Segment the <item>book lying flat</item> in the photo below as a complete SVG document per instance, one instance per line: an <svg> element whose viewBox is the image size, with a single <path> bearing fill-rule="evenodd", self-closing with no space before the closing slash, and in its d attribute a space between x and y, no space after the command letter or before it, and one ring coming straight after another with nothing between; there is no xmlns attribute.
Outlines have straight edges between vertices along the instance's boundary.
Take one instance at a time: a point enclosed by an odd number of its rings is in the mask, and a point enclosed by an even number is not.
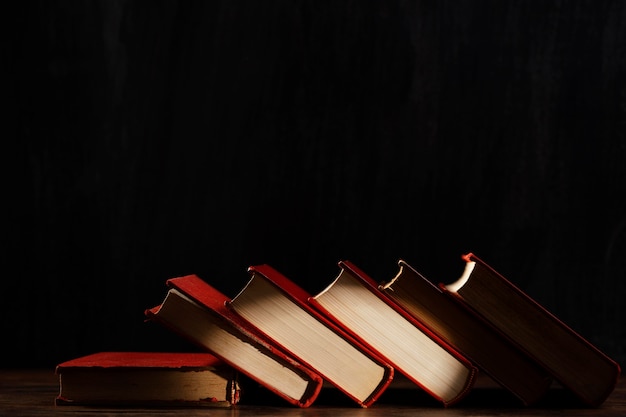
<svg viewBox="0 0 626 417"><path fill-rule="evenodd" d="M56 405L169 406L189 407L194 406L228 407L239 402L239 390L236 371L211 354L205 353L131 352L99 352L66 361L56 366L55 372L59 377L60 392L56 398Z"/></svg>
<svg viewBox="0 0 626 417"><path fill-rule="evenodd" d="M420 321L403 310L380 290L374 280L350 261L340 261L340 273L331 284L318 294L310 298L309 302L389 362L397 372L401 373L437 400L447 406L454 404L463 398L470 390L475 380L477 370L471 362L446 342L431 331Z"/></svg>
<svg viewBox="0 0 626 417"><path fill-rule="evenodd" d="M227 304L230 308L265 334L275 343L300 360L321 375L324 379L363 407L367 407L373 404L388 386L393 377L393 369L388 363L313 308L307 301L310 296L307 292L269 265L250 266L249 271L251 278L243 289Z"/></svg>
<svg viewBox="0 0 626 417"><path fill-rule="evenodd" d="M600 406L614 389L620 374L619 365L532 298L479 258L470 253L464 256L466 266L463 275L456 281L447 285L440 284L440 287L473 312L484 319L544 368L559 382L574 393L588 406Z"/></svg>
<svg viewBox="0 0 626 417"><path fill-rule="evenodd" d="M323 384L322 378L315 372L276 346L266 337L226 307L229 298L194 274L166 280L169 289L162 304L144 311L147 317L161 324L205 349L241 373L290 403L303 408L311 405L317 397Z"/></svg>
<svg viewBox="0 0 626 417"><path fill-rule="evenodd" d="M395 277L389 281L381 284L379 288L407 312L419 320L434 333L454 347L473 362L484 373L520 399L524 405L532 405L545 396L552 383L551 375L503 336L479 316L470 312L446 294L437 286L429 281L402 259L398 261L399 270Z"/></svg>

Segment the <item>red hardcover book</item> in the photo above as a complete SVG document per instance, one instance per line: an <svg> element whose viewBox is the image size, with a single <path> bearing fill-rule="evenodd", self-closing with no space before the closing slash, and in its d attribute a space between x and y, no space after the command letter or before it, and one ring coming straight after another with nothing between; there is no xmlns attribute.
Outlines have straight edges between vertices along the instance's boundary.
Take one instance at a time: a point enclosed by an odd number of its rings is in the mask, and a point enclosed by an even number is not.
<svg viewBox="0 0 626 417"><path fill-rule="evenodd" d="M246 286L228 304L231 309L260 330L276 344L317 372L327 381L364 408L372 405L389 385L393 377L393 368L383 359L313 308L307 301L310 296L307 292L269 265L259 265L248 268L251 277Z"/></svg>
<svg viewBox="0 0 626 417"><path fill-rule="evenodd" d="M163 303L144 312L149 319L156 321L205 349L232 367L290 403L303 408L311 405L317 397L323 384L323 379L315 372L282 350L247 322L226 307L229 298L194 274L167 280L169 290Z"/></svg>
<svg viewBox="0 0 626 417"><path fill-rule="evenodd" d="M341 270L335 280L325 289L315 296L309 298L309 303L389 362L395 369L446 406L452 405L462 399L470 390L474 383L477 371L473 364L453 347L435 334L414 317L405 311L378 289L377 283L350 261L342 261L338 263Z"/></svg>
<svg viewBox="0 0 626 417"><path fill-rule="evenodd" d="M519 288L472 253L463 256L467 265L462 277L448 285L439 284L441 288L450 294L470 311L482 317L550 373L554 378L576 395L588 406L600 406L614 389L620 374L620 366Z"/></svg>
<svg viewBox="0 0 626 417"><path fill-rule="evenodd" d="M211 354L207 353L133 352L99 352L66 361L56 366L55 372L59 377L59 393L56 399L56 405L89 405L180 406L184 407L197 406L227 407L237 403L239 399L239 391L236 371Z"/></svg>

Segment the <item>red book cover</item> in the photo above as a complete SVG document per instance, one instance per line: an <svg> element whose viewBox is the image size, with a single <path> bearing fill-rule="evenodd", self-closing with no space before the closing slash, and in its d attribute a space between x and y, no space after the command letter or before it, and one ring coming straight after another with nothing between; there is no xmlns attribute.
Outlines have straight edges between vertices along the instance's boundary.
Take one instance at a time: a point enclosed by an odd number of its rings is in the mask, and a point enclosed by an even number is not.
<svg viewBox="0 0 626 417"><path fill-rule="evenodd" d="M349 328L341 324L341 321L320 304L314 297L309 297L307 301L326 316L341 325L343 329L380 356L385 358L395 369L403 374L410 380L434 398L441 402L447 407L459 401L467 395L474 384L478 371L471 361L452 346L438 336L423 324L388 297L378 288L378 284L372 278L350 261L345 260L338 263L339 267L348 272L362 283L364 287L390 307L407 321L417 328L429 338L444 349L452 356L467 368L468 372L462 391L454 399L447 401L435 393L421 381L416 379L395 362L381 353L366 340L359 336Z"/></svg>
<svg viewBox="0 0 626 417"><path fill-rule="evenodd" d="M167 368L182 369L205 368L209 367L214 368L223 366L223 362L212 354L203 352L122 352L113 351L109 352L100 352L68 360L57 365L56 372L59 373L68 368L84 368L88 367L107 368Z"/></svg>
<svg viewBox="0 0 626 417"><path fill-rule="evenodd" d="M384 368L384 375L376 389L366 400L362 402L343 389L342 385L337 385L333 380L310 364L305 358L299 357L298 359L314 369L328 381L345 394L357 402L363 407L368 407L376 401L389 385L393 379L394 371L393 367L375 352L348 333L342 328L315 309L308 302L310 295L306 291L291 280L270 266L264 265L251 266L248 270L251 275L258 274L277 288L303 310L330 329L350 344ZM281 345L281 347L293 355L298 356ZM272 339L273 343L279 343Z"/></svg>
<svg viewBox="0 0 626 417"><path fill-rule="evenodd" d="M211 311L227 323L236 332L238 337L245 342L257 346L261 350L269 351L269 356L276 358L285 365L309 380L309 385L304 396L299 399L290 397L272 387L265 381L260 379L244 365L235 360L230 360L215 352L211 352L238 371L254 380L290 403L303 408L310 406L316 399L322 387L323 381L322 377L308 367L286 353L276 346L265 336L227 307L228 297L195 275L182 276L165 281L168 287L175 288L193 300ZM165 326L187 338L204 348L208 347L186 334L182 334L178 329L161 322ZM161 305L144 311L147 317L158 321L157 313Z"/></svg>

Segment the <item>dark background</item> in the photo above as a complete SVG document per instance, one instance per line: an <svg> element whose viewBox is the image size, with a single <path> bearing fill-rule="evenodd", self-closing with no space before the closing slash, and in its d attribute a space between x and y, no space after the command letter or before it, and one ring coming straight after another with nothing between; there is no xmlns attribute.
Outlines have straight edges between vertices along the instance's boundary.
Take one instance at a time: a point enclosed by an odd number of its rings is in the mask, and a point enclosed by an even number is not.
<svg viewBox="0 0 626 417"><path fill-rule="evenodd" d="M403 258L433 282L451 282L463 272L462 254L472 250L612 357L623 363L626 358L626 85L626 1L400 1L205 1L15 1L3 54L5 110L2 237L5 242L1 311L2 367L51 366L75 356L102 350L168 350L193 348L153 323L144 323L143 310L163 301L166 278L195 273L232 297L246 284L248 265L267 262L313 293L322 290L337 275L339 259L350 259L377 280L388 280L397 272L396 260Z"/></svg>

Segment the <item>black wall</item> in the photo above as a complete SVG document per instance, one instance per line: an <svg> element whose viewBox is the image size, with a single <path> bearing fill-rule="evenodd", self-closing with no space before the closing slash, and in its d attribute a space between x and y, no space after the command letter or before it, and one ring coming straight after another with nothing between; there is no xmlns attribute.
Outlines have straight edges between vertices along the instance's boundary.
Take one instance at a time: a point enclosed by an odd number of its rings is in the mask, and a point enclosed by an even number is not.
<svg viewBox="0 0 626 417"><path fill-rule="evenodd" d="M434 282L451 282L462 272L461 254L472 250L615 359L626 360L626 68L626 3L621 1L280 1L150 2L144 1L16 1L4 55L6 103L4 134L3 298L0 309L4 350L0 366L53 366L64 359L101 350L194 349L143 318L143 311L164 299L165 279L194 272L232 297L247 282L247 265L269 263L313 293L321 290L338 274L337 260L350 259L379 281L392 278L402 257Z"/></svg>

